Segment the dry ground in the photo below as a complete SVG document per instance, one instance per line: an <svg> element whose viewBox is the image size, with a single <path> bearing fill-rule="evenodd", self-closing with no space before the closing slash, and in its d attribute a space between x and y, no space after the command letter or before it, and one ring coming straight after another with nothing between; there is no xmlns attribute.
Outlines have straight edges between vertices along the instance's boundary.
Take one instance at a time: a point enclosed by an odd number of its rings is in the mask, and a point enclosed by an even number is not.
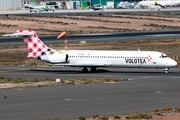
<svg viewBox="0 0 180 120"><path fill-rule="evenodd" d="M57 16L41 17L35 16L37 17L27 16L13 16L5 17L1 16L0 19L0 34L9 33L15 32L15 30L20 29L30 29L34 30L39 34L58 34L63 31L65 31L69 34L73 34L92 33L113 32L119 32L134 31L155 30L177 29L179 29L180 27L180 17L177 15L170 16L169 14L154 14L150 13L142 16L138 15L109 15L87 16Z"/></svg>
<svg viewBox="0 0 180 120"><path fill-rule="evenodd" d="M173 113L164 113L163 116L153 115L152 114L152 118L146 119L129 119L123 118L123 117L119 119L119 120L180 120L180 113L175 113L171 112ZM112 119L114 120L118 120L118 119Z"/></svg>
<svg viewBox="0 0 180 120"><path fill-rule="evenodd" d="M93 16L66 16L44 17L18 16L0 17L0 35L8 33L12 33L19 29L31 29L36 31L40 35L57 35L63 31L65 31L69 34L95 33L110 32L125 32L134 31L157 30L163 30L180 29L180 15L175 15L156 13L148 13L141 15L138 14L134 15L111 15L103 16L105 15ZM178 39L168 42L162 42L148 41L144 42L140 41L133 43L125 43L115 44L107 45L109 44L102 45L98 44L98 48L92 44L88 46L81 47L69 46L73 49L110 49L135 50L139 49L144 50L157 50L166 53L172 57L173 54L176 53L174 57L178 60L179 56L180 56L179 51L180 51L179 47L180 43ZM27 60L25 54L29 51L23 47L19 47L15 46L10 49L1 48L0 52L1 56L6 56L5 58L1 57L0 64L12 64L17 65L22 63L25 64L37 65L34 63L39 63L35 60ZM163 116L155 116L149 120L180 120L180 113L168 113ZM25 84L18 84L21 86L37 86L45 83L41 83L31 84L27 83ZM14 87L10 84L6 84L7 87ZM8 57L9 54L13 59ZM122 120L126 118L121 118ZM60 47L56 46L52 46L55 47ZM21 51L18 49L21 48ZM171 45L171 47L168 46Z"/></svg>
<svg viewBox="0 0 180 120"><path fill-rule="evenodd" d="M149 120L180 120L180 113L166 113L168 114L164 114L164 116L155 116Z"/></svg>

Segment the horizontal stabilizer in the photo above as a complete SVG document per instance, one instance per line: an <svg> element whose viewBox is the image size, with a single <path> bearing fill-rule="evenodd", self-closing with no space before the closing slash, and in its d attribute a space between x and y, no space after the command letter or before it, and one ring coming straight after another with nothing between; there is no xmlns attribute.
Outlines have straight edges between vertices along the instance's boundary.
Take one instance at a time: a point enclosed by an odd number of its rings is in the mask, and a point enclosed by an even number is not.
<svg viewBox="0 0 180 120"><path fill-rule="evenodd" d="M17 37L28 36L33 36L33 33L15 33L11 34L6 34L2 36L7 37L15 37L13 36Z"/></svg>

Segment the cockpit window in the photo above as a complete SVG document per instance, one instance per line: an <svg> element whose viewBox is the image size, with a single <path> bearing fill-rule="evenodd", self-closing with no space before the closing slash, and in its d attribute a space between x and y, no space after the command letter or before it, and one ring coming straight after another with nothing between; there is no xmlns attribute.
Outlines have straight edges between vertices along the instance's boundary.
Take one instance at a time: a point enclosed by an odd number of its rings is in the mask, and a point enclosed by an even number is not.
<svg viewBox="0 0 180 120"><path fill-rule="evenodd" d="M161 54L160 58L169 58L167 55L163 54Z"/></svg>

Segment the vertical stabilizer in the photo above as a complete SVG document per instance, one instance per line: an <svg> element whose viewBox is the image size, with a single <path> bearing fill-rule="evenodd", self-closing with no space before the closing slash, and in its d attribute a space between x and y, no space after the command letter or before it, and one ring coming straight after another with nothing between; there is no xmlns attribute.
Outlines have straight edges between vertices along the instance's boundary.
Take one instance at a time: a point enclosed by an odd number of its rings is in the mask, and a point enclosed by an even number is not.
<svg viewBox="0 0 180 120"><path fill-rule="evenodd" d="M27 55L27 57L34 58L40 58L43 54L44 56L45 52L50 51L53 49L49 48L40 40L35 32L36 31L28 30L17 30L17 33L11 34L7 34L2 36L11 36L22 37L23 40L28 48L30 52Z"/></svg>
<svg viewBox="0 0 180 120"><path fill-rule="evenodd" d="M32 2L33 6L37 6L36 2L34 1L36 0L32 0Z"/></svg>

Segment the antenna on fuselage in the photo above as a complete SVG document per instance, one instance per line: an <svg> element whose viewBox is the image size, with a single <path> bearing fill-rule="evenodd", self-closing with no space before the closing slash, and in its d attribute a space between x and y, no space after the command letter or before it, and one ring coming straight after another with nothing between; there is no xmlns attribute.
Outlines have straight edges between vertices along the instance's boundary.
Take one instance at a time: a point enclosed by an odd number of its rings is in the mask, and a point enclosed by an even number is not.
<svg viewBox="0 0 180 120"><path fill-rule="evenodd" d="M67 39L66 32L62 32L57 38L57 40L61 38L65 37L64 44L64 49L67 50Z"/></svg>

